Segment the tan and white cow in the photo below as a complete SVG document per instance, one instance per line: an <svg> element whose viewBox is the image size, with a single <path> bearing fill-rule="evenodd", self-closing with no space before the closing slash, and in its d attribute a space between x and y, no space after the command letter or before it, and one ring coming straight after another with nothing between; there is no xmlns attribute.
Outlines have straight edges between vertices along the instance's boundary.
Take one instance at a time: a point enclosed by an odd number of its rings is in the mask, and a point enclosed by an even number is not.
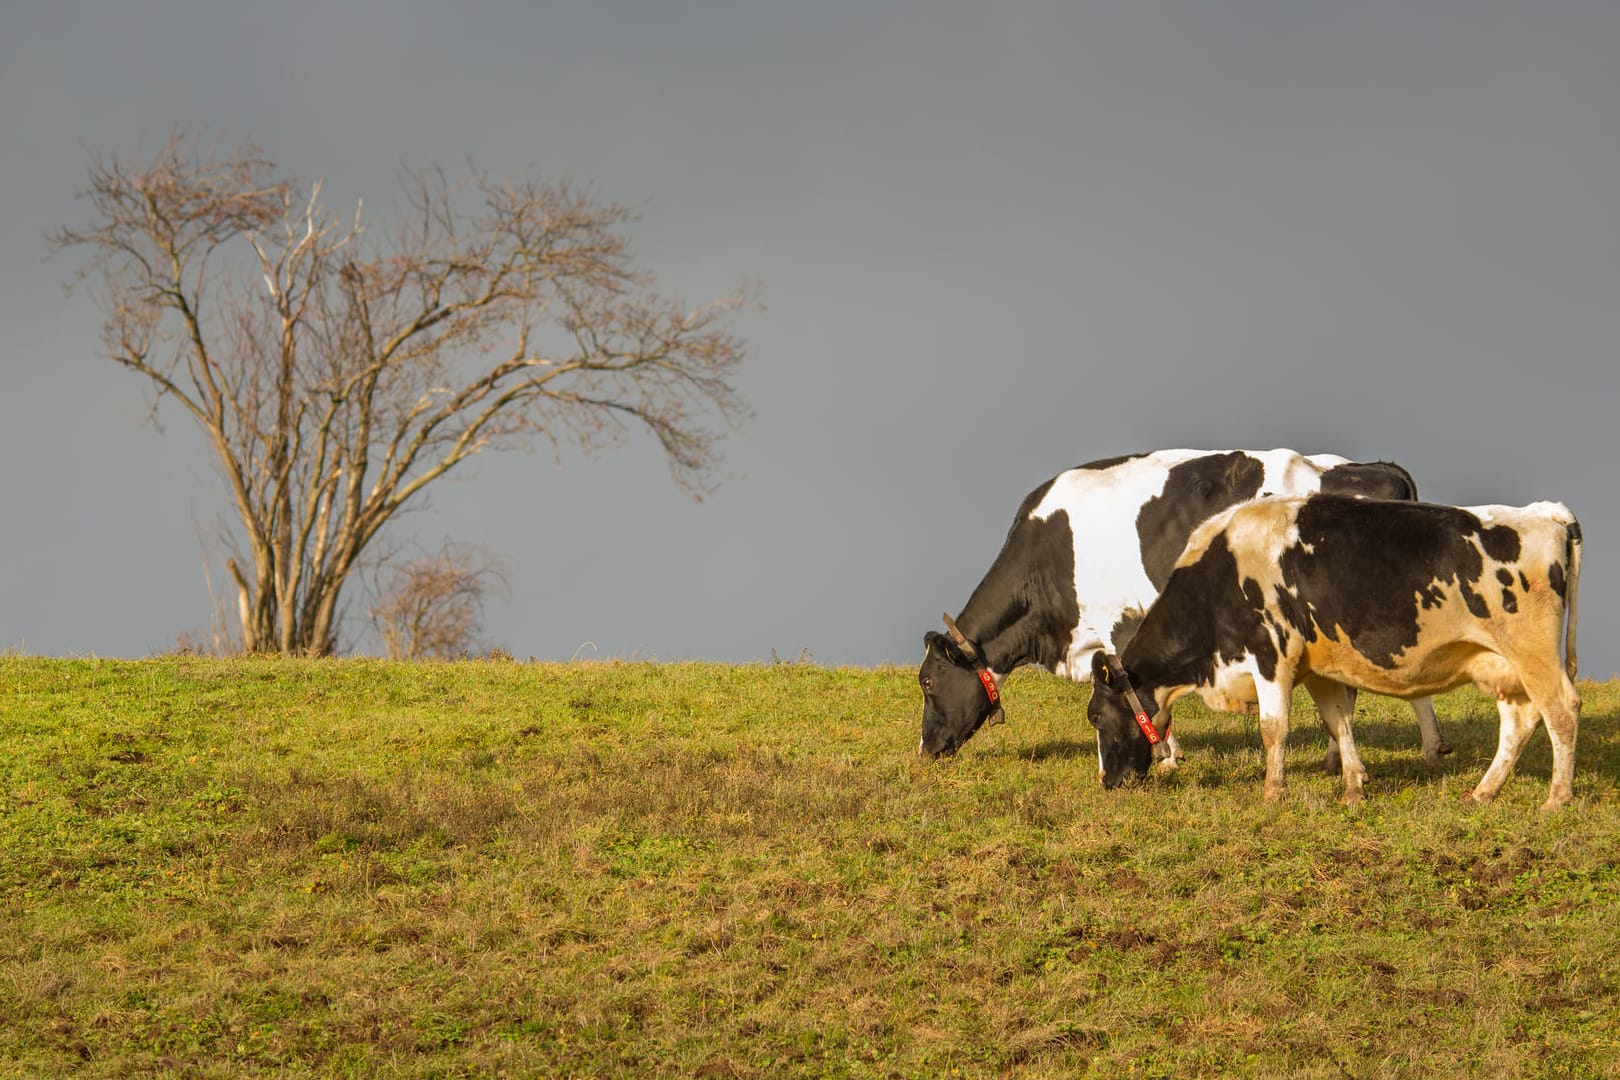
<svg viewBox="0 0 1620 1080"><path fill-rule="evenodd" d="M1352 736L1346 686L1408 699L1432 695L1471 682L1498 698L1501 737L1495 758L1472 794L1482 802L1496 796L1538 722L1544 718L1553 746L1553 769L1546 810L1570 800L1580 698L1574 686L1576 603L1581 555L1580 525L1566 507L1557 503L1463 508L1318 495L1310 498L1263 499L1240 505L1197 528L1157 600L1120 656L1097 655L1088 715L1098 729L1101 780L1109 788L1148 770L1158 717L1180 696L1194 691L1215 708L1256 701L1266 757L1265 796L1271 800L1284 792L1283 756L1292 690L1301 684L1312 694L1343 759L1344 801L1360 800L1365 776Z"/></svg>

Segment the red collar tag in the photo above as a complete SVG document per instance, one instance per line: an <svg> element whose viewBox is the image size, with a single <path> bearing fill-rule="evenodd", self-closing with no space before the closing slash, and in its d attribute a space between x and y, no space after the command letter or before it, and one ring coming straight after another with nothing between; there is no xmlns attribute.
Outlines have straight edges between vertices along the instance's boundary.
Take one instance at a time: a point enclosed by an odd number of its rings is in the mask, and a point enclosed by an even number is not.
<svg viewBox="0 0 1620 1080"><path fill-rule="evenodd" d="M999 691L992 673L986 668L979 668L976 674L983 685L990 703L995 704L999 702Z"/></svg>
<svg viewBox="0 0 1620 1080"><path fill-rule="evenodd" d="M1157 745L1161 740L1161 736L1155 728L1145 711L1137 710L1135 714L1135 721L1151 745Z"/></svg>

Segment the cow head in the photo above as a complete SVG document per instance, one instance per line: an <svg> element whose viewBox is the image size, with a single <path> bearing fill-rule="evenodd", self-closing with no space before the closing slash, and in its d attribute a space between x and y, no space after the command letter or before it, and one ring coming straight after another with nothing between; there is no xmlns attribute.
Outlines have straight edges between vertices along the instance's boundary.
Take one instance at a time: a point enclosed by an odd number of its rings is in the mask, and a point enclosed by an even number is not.
<svg viewBox="0 0 1620 1080"><path fill-rule="evenodd" d="M984 667L982 653L964 638L959 642L938 632L929 632L925 637L925 654L917 677L924 697L919 754L928 758L953 755L985 722L998 723L1003 719L999 700L993 700L979 673Z"/></svg>
<svg viewBox="0 0 1620 1080"><path fill-rule="evenodd" d="M1135 711L1126 700L1127 675L1122 664L1116 670L1117 658L1111 662L1107 652L1099 651L1093 655L1093 689L1087 712L1088 718L1097 730L1100 774L1104 788L1115 788L1134 776L1147 774L1152 762L1152 746L1135 719ZM1138 696L1150 720L1157 708L1152 694Z"/></svg>

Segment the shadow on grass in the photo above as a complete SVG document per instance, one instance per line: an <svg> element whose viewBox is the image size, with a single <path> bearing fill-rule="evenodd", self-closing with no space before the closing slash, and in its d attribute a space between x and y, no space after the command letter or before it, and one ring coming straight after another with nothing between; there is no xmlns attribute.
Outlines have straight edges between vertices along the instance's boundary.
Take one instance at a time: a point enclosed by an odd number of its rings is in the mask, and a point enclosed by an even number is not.
<svg viewBox="0 0 1620 1080"><path fill-rule="evenodd" d="M1362 715L1355 720L1354 735L1376 786L1385 788L1434 785L1444 779L1476 781L1488 766L1496 750L1498 724L1493 702L1484 700L1466 705L1464 712L1440 716L1441 732L1454 749L1436 768L1424 762L1417 722L1409 716L1397 719ZM1198 769L1153 775L1150 783L1193 784L1202 789L1261 783L1264 768L1245 755L1261 755L1258 722L1250 716L1233 725L1228 717L1211 724L1211 718L1192 716L1176 724L1177 739L1190 762L1211 757L1227 758L1238 764L1229 771ZM1620 710L1613 695L1600 688L1588 695L1578 739L1576 777L1620 775ZM1036 763L1095 760L1096 742L1088 737L1075 739L1055 738L1025 744L1012 740L984 751L987 757ZM1298 759L1304 756L1303 768L1322 774L1329 739L1313 710L1295 710L1289 733L1290 773L1301 769ZM1516 765L1513 776L1545 783L1551 772L1550 744L1544 730L1538 730Z"/></svg>
<svg viewBox="0 0 1620 1080"><path fill-rule="evenodd" d="M1084 757L1095 757L1095 741L1079 741L1058 739L1044 741L1033 745L1005 744L989 752L991 756L1034 762L1042 762L1050 760L1065 760Z"/></svg>

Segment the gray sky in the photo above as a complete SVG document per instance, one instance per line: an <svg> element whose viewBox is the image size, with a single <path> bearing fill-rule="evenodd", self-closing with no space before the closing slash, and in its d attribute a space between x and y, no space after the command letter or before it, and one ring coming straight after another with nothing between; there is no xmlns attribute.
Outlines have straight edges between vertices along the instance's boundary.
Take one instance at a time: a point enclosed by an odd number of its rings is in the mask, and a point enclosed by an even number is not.
<svg viewBox="0 0 1620 1080"><path fill-rule="evenodd" d="M597 458L489 455L404 524L426 548L450 538L485 545L515 568L510 597L489 607L487 637L520 657L813 658L824 663L914 663L942 608L958 609L991 561L1022 495L1062 467L1155 446L1295 448L1401 461L1430 500L1458 503L1564 500L1582 518L1588 545L1580 624L1584 675L1620 672L1615 485L1620 394L1620 4L1558 2L854 3L335 4L11 3L0 21L0 308L7 330L0 363L0 651L131 657L165 649L209 620L201 541L224 521L222 489L199 439L177 410L149 428L145 385L100 356L99 313L88 294L62 295L76 257L46 257L46 231L81 221L88 154L154 148L175 125L261 146L289 175L325 179L329 206L364 197L373 222L395 195L401 168L438 162L593 181L600 194L643 209L631 240L664 292L698 304L753 279L766 306L736 322L751 352L740 382L756 419L728 442L721 490L699 506L676 490L655 447L641 441Z"/></svg>

